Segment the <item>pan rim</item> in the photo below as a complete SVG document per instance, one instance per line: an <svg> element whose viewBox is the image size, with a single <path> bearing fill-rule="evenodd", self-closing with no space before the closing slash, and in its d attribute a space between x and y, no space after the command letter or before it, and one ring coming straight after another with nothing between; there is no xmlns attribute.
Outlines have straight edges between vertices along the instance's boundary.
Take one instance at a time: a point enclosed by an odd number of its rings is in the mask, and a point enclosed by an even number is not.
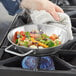
<svg viewBox="0 0 76 76"><path fill-rule="evenodd" d="M62 46L68 42L70 40L68 40L62 44L57 46L46 48L39 48L41 49L37 48L31 48L23 46L20 46L16 44L13 42L11 41L13 40L10 40L9 36L11 32L17 28L23 27L26 26L32 25L36 26L38 24L24 24L26 25L22 25L13 29L10 31L9 32L7 36L8 39L11 44L15 46L20 48L24 48L30 50L31 49L36 50L40 49L38 50L44 50L53 49L54 47L54 49ZM48 26L50 25L44 24L39 24L42 25ZM58 27L56 28L60 28L62 27ZM57 26L52 26L55 27ZM63 30L65 30L64 28Z"/></svg>

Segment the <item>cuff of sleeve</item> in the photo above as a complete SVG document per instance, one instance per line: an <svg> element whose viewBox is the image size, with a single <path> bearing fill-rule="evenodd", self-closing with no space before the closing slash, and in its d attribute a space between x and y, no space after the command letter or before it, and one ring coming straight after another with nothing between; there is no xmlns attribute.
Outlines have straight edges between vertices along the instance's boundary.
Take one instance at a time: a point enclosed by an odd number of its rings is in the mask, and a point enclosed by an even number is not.
<svg viewBox="0 0 76 76"><path fill-rule="evenodd" d="M19 9L19 0L14 0L16 1L12 0L3 0L1 1L4 6L10 15L15 15L16 13Z"/></svg>

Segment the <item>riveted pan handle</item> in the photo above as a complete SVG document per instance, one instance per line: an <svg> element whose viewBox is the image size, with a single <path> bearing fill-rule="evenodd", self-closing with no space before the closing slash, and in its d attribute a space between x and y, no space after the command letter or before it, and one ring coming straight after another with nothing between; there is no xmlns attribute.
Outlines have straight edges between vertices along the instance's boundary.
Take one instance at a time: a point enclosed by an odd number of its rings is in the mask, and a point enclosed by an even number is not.
<svg viewBox="0 0 76 76"><path fill-rule="evenodd" d="M9 50L9 48L10 48L14 45L12 45L8 46L6 49L5 47L5 52L15 55L20 56L22 57L30 54L34 52L34 50L31 50L23 54L18 53L13 51L14 50Z"/></svg>

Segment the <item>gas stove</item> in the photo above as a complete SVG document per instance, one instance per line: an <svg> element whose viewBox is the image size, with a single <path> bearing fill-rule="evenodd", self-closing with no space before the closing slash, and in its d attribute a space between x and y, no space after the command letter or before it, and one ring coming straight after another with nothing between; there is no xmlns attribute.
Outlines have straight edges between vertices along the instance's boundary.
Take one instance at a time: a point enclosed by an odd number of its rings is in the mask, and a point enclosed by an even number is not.
<svg viewBox="0 0 76 76"><path fill-rule="evenodd" d="M55 3L60 6L76 6L76 0L49 0Z"/></svg>
<svg viewBox="0 0 76 76"><path fill-rule="evenodd" d="M59 49L56 49L60 51L52 55L50 54L48 54L48 56L52 57L53 61L54 61L55 69L54 71L47 71L39 70L39 69L35 71L24 69L23 69L21 65L21 60L22 62L23 57L20 57L7 53L4 51L6 47L7 47L12 44L8 41L7 36L9 31L14 28L22 25L27 24L29 23L29 25L31 21L26 12L22 14L18 14L8 29L6 33L2 39L1 43L0 44L0 75L2 76L6 76L4 75L8 76L12 75L10 76L26 76L24 75L32 76L30 75L37 76L43 76L41 75L47 76L45 75L52 76L64 76L64 75L68 76L66 75L71 76L76 76L76 17L75 10L76 6L73 7L69 6L69 7L66 6L62 8L66 10L64 10L71 18L73 28L72 26L72 28L74 39L71 41L67 42L64 46ZM12 46L10 49L17 51L18 50L15 50ZM41 55L37 57L44 56L45 55L43 55ZM70 11L74 11L74 13L72 12ZM47 56L47 55L46 53L45 56ZM68 8L70 9L67 9Z"/></svg>

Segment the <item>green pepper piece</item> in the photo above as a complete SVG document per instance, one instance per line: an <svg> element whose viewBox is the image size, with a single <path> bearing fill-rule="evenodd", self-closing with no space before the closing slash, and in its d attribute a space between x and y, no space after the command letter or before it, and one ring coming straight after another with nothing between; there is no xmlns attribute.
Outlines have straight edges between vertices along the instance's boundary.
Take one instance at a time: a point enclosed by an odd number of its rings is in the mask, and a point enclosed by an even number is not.
<svg viewBox="0 0 76 76"><path fill-rule="evenodd" d="M30 34L31 33L27 32L25 34L27 38L30 38Z"/></svg>
<svg viewBox="0 0 76 76"><path fill-rule="evenodd" d="M48 43L52 40L49 40L45 41L45 44L48 45Z"/></svg>
<svg viewBox="0 0 76 76"><path fill-rule="evenodd" d="M26 40L23 45L27 47L28 47L28 42Z"/></svg>
<svg viewBox="0 0 76 76"><path fill-rule="evenodd" d="M50 39L47 43L47 44L49 47L53 47L55 45L53 41L51 40Z"/></svg>
<svg viewBox="0 0 76 76"><path fill-rule="evenodd" d="M57 40L55 42L57 47L59 45L59 41Z"/></svg>
<svg viewBox="0 0 76 76"><path fill-rule="evenodd" d="M18 39L16 39L16 45L18 43Z"/></svg>
<svg viewBox="0 0 76 76"><path fill-rule="evenodd" d="M40 37L35 39L38 41L42 40L42 37Z"/></svg>
<svg viewBox="0 0 76 76"><path fill-rule="evenodd" d="M48 38L50 37L45 34L41 34L42 38Z"/></svg>
<svg viewBox="0 0 76 76"><path fill-rule="evenodd" d="M39 41L45 44L45 40L41 40Z"/></svg>
<svg viewBox="0 0 76 76"><path fill-rule="evenodd" d="M48 45L49 41L46 41L45 44Z"/></svg>

